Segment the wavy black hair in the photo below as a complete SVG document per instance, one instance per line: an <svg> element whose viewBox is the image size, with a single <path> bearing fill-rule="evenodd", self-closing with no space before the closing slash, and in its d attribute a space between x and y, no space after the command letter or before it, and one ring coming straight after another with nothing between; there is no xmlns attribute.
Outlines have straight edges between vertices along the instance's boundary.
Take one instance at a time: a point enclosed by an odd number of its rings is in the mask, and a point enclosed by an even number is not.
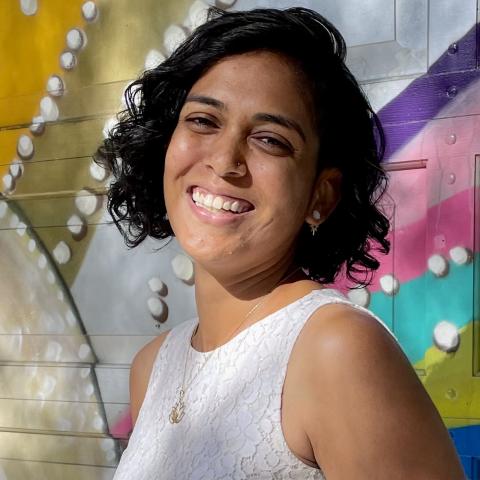
<svg viewBox="0 0 480 480"><path fill-rule="evenodd" d="M316 235L312 236L308 225L304 222L295 247L295 262L306 270L311 278L322 283L332 283L342 269L348 279L360 285L369 285L374 270L379 267L379 261L371 254L375 250L385 254L389 252L390 244L388 239L389 221L381 210L379 202L387 186L387 176L380 164L385 150L384 134L379 120L354 77L345 65L346 47L344 39L337 29L321 15L307 8L271 9L256 9L248 11L224 11L213 7L209 9L208 21L197 28L163 63L145 72L126 89L127 109L118 115L119 122L96 152L96 161L112 171L113 179L108 192L108 210L129 247L138 246L147 236L163 239L174 235L167 216L163 192L163 175L165 154L187 94L195 82L210 68L225 57L263 49L282 55L299 67L311 91L320 144L317 166L317 174L325 167L337 167L342 173L341 199L332 214L320 226Z"/></svg>

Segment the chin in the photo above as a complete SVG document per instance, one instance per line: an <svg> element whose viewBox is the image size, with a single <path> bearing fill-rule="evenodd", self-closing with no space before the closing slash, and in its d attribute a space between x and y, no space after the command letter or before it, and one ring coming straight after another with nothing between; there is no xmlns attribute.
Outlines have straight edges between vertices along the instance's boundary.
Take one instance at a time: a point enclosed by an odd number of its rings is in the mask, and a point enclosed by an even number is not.
<svg viewBox="0 0 480 480"><path fill-rule="evenodd" d="M177 236L177 240L184 251L194 262L205 267L207 270L209 266L216 267L224 264L231 266L233 258L240 253L239 240L230 239L224 242L220 240L217 236L209 235L205 235L186 231ZM245 249L242 247L243 253L245 253Z"/></svg>

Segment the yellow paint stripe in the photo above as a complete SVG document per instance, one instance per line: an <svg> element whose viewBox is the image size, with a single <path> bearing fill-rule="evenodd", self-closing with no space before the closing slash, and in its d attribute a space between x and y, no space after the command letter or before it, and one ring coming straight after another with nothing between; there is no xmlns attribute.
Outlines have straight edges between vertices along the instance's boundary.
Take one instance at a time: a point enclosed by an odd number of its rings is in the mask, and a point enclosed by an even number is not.
<svg viewBox="0 0 480 480"><path fill-rule="evenodd" d="M0 18L2 18L2 27L0 31L0 71L9 73L0 75L0 128L7 128L11 126L28 125L33 117L39 113L39 101L45 95L46 83L49 76L55 73L62 75L62 71L59 65L59 55L66 46L65 37L68 30L74 27L84 28L85 21L81 14L81 6L85 0L56 0L40 1L37 13L31 17L22 14L19 0L0 1ZM29 131L25 128L16 128L1 136L0 149L0 172L2 176L7 172L8 164L15 155L18 135Z"/></svg>
<svg viewBox="0 0 480 480"><path fill-rule="evenodd" d="M425 375L420 377L425 387L449 428L469 425L480 424L480 377L474 376L472 370L472 349L474 342L473 335L475 322L471 322L459 330L460 336L460 349L454 353L445 353L433 346L427 350L424 359L413 366L426 365ZM475 325L478 329L478 321Z"/></svg>

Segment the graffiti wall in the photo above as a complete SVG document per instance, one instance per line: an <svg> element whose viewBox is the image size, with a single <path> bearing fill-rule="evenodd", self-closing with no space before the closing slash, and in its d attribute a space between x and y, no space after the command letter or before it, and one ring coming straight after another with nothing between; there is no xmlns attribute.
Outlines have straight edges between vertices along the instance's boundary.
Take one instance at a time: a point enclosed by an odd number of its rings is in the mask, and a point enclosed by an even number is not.
<svg viewBox="0 0 480 480"><path fill-rule="evenodd" d="M448 426L469 478L480 478L480 317L479 294L480 202L480 76L478 72L477 0L323 0L299 1L101 0L5 0L0 3L0 179L0 480L111 479L131 430L128 387L129 367L135 353L157 334L195 316L193 265L175 241L149 241L130 251L105 211L105 193L110 176L91 160L93 152L115 122L115 115L123 106L123 89L143 71L160 63L191 30L204 21L209 4L228 9L303 6L317 10L339 27L349 46L347 62L382 119L387 135L386 167L390 176L390 188L383 205L392 218L392 249L370 287L348 291L345 283L336 284L355 302L379 314L395 334Z"/></svg>

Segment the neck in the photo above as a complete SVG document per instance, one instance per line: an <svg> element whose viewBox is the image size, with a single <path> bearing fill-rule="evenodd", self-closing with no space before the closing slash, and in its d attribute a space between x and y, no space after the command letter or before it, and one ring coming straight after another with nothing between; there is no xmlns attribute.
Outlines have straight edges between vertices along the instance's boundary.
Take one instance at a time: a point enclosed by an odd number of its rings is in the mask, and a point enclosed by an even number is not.
<svg viewBox="0 0 480 480"><path fill-rule="evenodd" d="M309 280L302 270L289 262L284 264L274 266L259 272L248 272L236 278L222 279L213 275L198 264L195 265L195 294L199 323L198 328L192 340L192 345L196 350L204 352L212 350L224 344L245 328L301 296L308 283L311 290L319 285ZM281 281L288 275L292 275L284 281ZM257 308L255 307L260 302ZM240 326L239 330L235 331Z"/></svg>

